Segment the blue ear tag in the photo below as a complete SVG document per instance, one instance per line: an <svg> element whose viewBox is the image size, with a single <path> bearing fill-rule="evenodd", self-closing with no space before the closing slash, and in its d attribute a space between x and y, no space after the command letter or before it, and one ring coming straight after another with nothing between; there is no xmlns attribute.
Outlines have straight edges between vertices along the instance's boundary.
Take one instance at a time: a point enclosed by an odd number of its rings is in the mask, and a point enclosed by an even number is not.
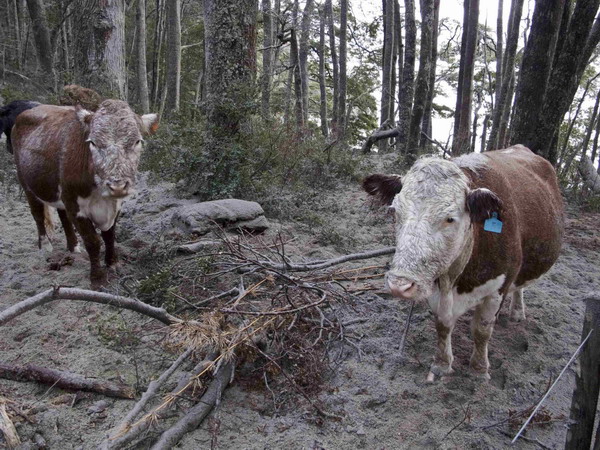
<svg viewBox="0 0 600 450"><path fill-rule="evenodd" d="M502 231L503 222L498 219L497 217L497 213L495 212L493 213L492 214L492 218L487 219L484 223L484 230L487 231L495 233L501 233Z"/></svg>

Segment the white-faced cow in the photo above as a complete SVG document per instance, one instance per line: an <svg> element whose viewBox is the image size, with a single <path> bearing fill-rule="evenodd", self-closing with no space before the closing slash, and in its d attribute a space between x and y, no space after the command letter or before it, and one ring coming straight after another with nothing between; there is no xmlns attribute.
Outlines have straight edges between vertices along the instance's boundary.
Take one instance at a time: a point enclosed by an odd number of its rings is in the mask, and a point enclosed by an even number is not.
<svg viewBox="0 0 600 450"><path fill-rule="evenodd" d="M512 319L521 320L525 315L522 293L523 287L549 270L559 255L563 230L563 204L554 169L549 162L519 144L508 149L464 156L451 160L427 157L418 160L405 176L385 175L371 175L362 182L365 190L391 206L394 211L396 226L396 252L385 281L393 296L403 300L428 301L435 316L438 341L437 353L427 378L431 382L436 377L452 372L451 334L458 318L470 309L475 308L471 326L474 345L470 366L476 372L489 380L488 344L500 306L504 298L512 294L510 310Z"/></svg>
<svg viewBox="0 0 600 450"><path fill-rule="evenodd" d="M100 242L96 229L100 230L105 246L105 263L109 267L118 259L114 248L115 224L124 198L131 194L134 187L137 168L143 145L143 136L154 133L158 125L158 118L156 114L137 116L124 101L105 100L95 113L76 107L43 105L35 107L19 114L12 130L12 143L19 181L23 187L38 229L38 247L52 248L47 236L45 224L49 206L57 208L66 236L68 251L78 251L78 242L73 227L77 229L83 240L90 259L92 285L96 286L105 280L106 272L99 264Z"/></svg>

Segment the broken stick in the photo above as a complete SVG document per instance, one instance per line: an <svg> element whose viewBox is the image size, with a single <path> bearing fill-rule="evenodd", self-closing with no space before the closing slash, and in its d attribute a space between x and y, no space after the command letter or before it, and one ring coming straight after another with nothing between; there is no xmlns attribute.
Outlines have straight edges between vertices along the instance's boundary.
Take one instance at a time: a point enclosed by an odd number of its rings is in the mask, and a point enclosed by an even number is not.
<svg viewBox="0 0 600 450"><path fill-rule="evenodd" d="M54 386L63 389L79 391L79 390L99 393L107 396L128 399L134 398L135 393L133 388L125 384L86 378L78 374L52 369L45 368L29 364L22 366L9 365L0 361L0 378L9 379L16 381L35 381L40 383Z"/></svg>
<svg viewBox="0 0 600 450"><path fill-rule="evenodd" d="M11 449L15 448L21 444L21 442L15 427L8 414L6 410L6 405L3 399L0 397L0 431L4 435L4 439L8 448Z"/></svg>

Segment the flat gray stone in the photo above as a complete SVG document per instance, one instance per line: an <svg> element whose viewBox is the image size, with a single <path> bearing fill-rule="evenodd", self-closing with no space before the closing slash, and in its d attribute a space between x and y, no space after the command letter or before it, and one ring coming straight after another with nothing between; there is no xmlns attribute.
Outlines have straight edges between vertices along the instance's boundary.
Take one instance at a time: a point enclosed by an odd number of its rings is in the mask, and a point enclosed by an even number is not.
<svg viewBox="0 0 600 450"><path fill-rule="evenodd" d="M172 216L171 221L172 225L186 232L191 233L206 234L217 226L227 229L243 229L250 232L261 232L268 228L268 222L264 215L264 211L260 205L256 202L234 199L219 200L211 201L182 206L176 209Z"/></svg>

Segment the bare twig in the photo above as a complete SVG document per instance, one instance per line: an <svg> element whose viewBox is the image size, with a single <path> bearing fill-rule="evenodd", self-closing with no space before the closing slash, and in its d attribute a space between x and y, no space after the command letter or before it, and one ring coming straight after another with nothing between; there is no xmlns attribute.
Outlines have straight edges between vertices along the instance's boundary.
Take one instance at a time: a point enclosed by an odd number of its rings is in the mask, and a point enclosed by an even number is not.
<svg viewBox="0 0 600 450"><path fill-rule="evenodd" d="M0 362L0 378L9 379L17 381L34 381L50 385L56 386L62 389L91 391L103 394L112 397L130 399L134 398L134 390L129 386L123 384L86 378L78 374L52 369L45 368L29 364L24 366L15 366Z"/></svg>
<svg viewBox="0 0 600 450"><path fill-rule="evenodd" d="M404 330L402 336L399 347L399 356L402 357L404 352L404 348L406 341L406 339L409 329L415 303L414 301L410 304L410 308L406 320Z"/></svg>

